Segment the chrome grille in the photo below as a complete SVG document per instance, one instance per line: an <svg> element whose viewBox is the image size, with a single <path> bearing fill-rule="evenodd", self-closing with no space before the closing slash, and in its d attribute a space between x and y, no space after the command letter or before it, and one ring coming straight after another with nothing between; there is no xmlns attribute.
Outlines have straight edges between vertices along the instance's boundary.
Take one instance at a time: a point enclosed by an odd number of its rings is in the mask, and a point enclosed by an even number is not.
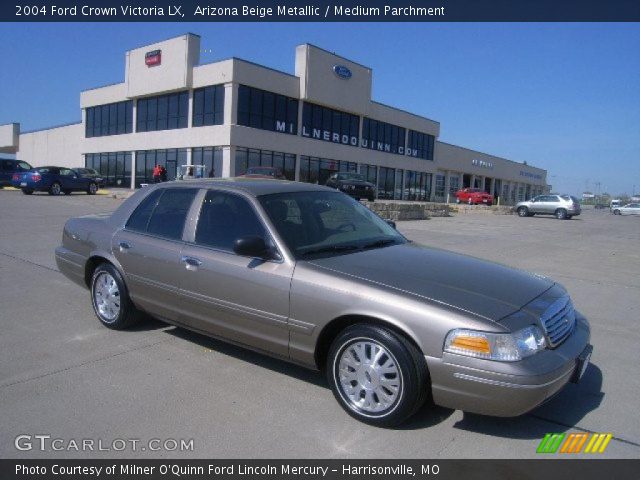
<svg viewBox="0 0 640 480"><path fill-rule="evenodd" d="M576 321L574 307L568 295L562 297L550 305L547 309L541 316L540 320L550 346L555 347L564 341L572 332L575 326Z"/></svg>

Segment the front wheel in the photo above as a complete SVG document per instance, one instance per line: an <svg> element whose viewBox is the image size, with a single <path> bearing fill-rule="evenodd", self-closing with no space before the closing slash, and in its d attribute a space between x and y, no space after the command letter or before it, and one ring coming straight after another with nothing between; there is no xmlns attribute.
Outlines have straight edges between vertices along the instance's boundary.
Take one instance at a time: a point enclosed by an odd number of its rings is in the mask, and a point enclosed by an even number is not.
<svg viewBox="0 0 640 480"><path fill-rule="evenodd" d="M375 426L390 427L401 424L417 411L424 403L430 387L427 368L423 357L415 346L403 337L383 327L364 324L357 324L344 329L332 343L327 360L327 378L336 399L347 413L358 420Z"/></svg>
<svg viewBox="0 0 640 480"><path fill-rule="evenodd" d="M621 214L620 210L617 210L617 209L613 211L614 215L621 215Z"/></svg>
<svg viewBox="0 0 640 480"><path fill-rule="evenodd" d="M519 207L517 210L517 212L520 217L525 217L529 216L529 213L527 207Z"/></svg>
<svg viewBox="0 0 640 480"><path fill-rule="evenodd" d="M98 188L97 184L92 182L93 183L90 183L88 187L87 192L90 195L94 195L97 193L98 189Z"/></svg>
<svg viewBox="0 0 640 480"><path fill-rule="evenodd" d="M96 268L92 276L91 285L91 295L94 311L102 324L109 328L118 330L127 328L137 322L139 318L139 312L130 300L126 286L120 273L114 266L108 263L103 263Z"/></svg>
<svg viewBox="0 0 640 480"><path fill-rule="evenodd" d="M468 201L468 205L473 205L473 202L471 198L469 198Z"/></svg>

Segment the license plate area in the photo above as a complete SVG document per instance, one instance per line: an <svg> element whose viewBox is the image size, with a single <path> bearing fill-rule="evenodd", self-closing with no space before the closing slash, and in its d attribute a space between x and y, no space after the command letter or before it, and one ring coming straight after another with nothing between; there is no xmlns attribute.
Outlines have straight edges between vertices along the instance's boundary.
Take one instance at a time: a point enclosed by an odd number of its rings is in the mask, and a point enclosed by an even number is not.
<svg viewBox="0 0 640 480"><path fill-rule="evenodd" d="M592 345L587 345L578 357L576 361L576 367L571 381L574 383L578 383L581 379L586 371L588 367L593 349Z"/></svg>
<svg viewBox="0 0 640 480"><path fill-rule="evenodd" d="M25 187L27 186L27 182L21 182L20 185L21 187Z"/></svg>

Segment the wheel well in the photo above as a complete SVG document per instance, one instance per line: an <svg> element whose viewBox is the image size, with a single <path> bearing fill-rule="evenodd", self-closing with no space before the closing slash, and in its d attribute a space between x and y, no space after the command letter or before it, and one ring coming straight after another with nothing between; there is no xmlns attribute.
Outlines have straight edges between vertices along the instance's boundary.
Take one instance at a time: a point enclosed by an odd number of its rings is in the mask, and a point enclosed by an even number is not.
<svg viewBox="0 0 640 480"><path fill-rule="evenodd" d="M86 286L90 288L91 279L95 270L99 265L103 263L107 263L112 264L109 260L103 257L99 256L94 256L89 258L85 265L85 273L84 277Z"/></svg>
<svg viewBox="0 0 640 480"><path fill-rule="evenodd" d="M388 329L407 340L421 353L422 350L415 340L403 330L392 324L383 320L377 318L364 315L346 315L333 320L323 328L316 343L315 356L315 362L318 369L324 371L328 354L331 344L341 331L350 326L359 323L363 323L377 325Z"/></svg>

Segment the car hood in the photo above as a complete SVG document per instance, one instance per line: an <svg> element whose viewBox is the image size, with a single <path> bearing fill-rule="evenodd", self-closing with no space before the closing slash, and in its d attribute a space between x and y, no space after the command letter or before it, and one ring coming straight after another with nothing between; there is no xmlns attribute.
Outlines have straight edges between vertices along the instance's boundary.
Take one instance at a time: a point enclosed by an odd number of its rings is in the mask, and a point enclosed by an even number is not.
<svg viewBox="0 0 640 480"><path fill-rule="evenodd" d="M497 322L524 306L553 286L554 282L544 277L491 262L443 250L409 243L309 261L312 265L371 282L433 302L447 305Z"/></svg>

